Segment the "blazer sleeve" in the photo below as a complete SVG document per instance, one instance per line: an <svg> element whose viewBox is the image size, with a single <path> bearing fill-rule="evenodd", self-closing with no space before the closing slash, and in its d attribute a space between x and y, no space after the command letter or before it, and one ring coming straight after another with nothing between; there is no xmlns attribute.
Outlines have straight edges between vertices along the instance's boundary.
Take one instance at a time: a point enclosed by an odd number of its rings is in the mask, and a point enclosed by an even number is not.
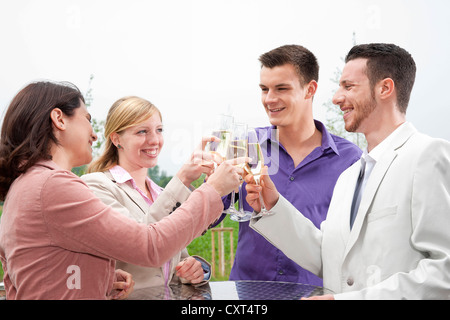
<svg viewBox="0 0 450 320"><path fill-rule="evenodd" d="M220 215L223 209L221 198L214 188L206 184L194 191L188 200L177 210L169 216L156 223L148 225L142 224L122 215L103 203L80 178L64 171L55 171L43 184L40 203L50 236L52 244L71 250L149 267L158 267L184 248L196 237L200 236L203 231Z"/></svg>
<svg viewBox="0 0 450 320"><path fill-rule="evenodd" d="M153 204L150 208L150 214L154 215L154 216L158 215L158 212L162 212L166 215L171 213L174 211L183 203L188 199L191 193L191 190L185 186L177 176L174 176L169 182Z"/></svg>
<svg viewBox="0 0 450 320"><path fill-rule="evenodd" d="M257 219L253 218L250 223L251 227L260 234L273 245L279 249L288 257L302 267L321 277L322 267L321 251L322 235L321 230L317 229L313 223L305 217L287 200L281 194L277 203L270 211L274 214Z"/></svg>

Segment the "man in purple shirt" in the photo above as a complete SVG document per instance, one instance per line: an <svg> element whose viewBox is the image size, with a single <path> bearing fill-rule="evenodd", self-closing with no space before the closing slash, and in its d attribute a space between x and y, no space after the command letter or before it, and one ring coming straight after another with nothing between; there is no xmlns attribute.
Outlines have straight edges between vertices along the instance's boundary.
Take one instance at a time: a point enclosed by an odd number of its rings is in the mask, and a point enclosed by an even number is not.
<svg viewBox="0 0 450 320"><path fill-rule="evenodd" d="M269 174L278 191L318 227L325 218L336 181L341 173L360 158L362 152L357 146L342 138L330 134L323 124L313 119L312 103L317 86L319 67L315 56L304 47L296 45L288 45L277 48L262 55L259 59L262 65L260 77L260 87L262 91L262 103L268 115L271 127L257 128L258 137L264 153L265 163L269 169ZM260 235L250 228L248 222L241 222L239 226L239 235L234 264L230 276L230 280L264 280L294 282L321 286L323 281L288 258L279 250L273 246ZM244 208L249 211L254 211L245 201ZM246 194L244 185L244 200Z"/></svg>

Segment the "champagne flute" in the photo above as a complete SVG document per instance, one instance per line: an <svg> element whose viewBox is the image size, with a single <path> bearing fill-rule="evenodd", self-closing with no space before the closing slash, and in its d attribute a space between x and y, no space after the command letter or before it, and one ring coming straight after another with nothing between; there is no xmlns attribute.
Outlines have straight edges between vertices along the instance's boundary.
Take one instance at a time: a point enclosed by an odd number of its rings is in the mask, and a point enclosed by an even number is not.
<svg viewBox="0 0 450 320"><path fill-rule="evenodd" d="M246 167L247 169L253 176L257 185L260 185L261 174L264 166L264 160L262 150L257 137L256 131L253 129L248 131L248 156L251 160ZM257 218L264 216L271 215L271 212L266 209L264 203L261 193L259 195L261 207L261 211L253 217Z"/></svg>
<svg viewBox="0 0 450 320"><path fill-rule="evenodd" d="M206 146L206 150L219 156L222 160L226 160L229 145L231 137L231 132L234 120L232 116L222 114L219 116L218 123L217 127L212 131L212 135L219 138L221 140L218 142L209 142Z"/></svg>
<svg viewBox="0 0 450 320"><path fill-rule="evenodd" d="M232 136L232 132L234 120L233 116L221 114L218 119L218 122L212 132L212 135L219 138L220 140L219 142L213 141L210 142L206 145L205 150L219 157L223 161L227 159L230 142ZM217 168L217 164L218 163L214 162L214 168ZM222 213L232 213L228 212L230 208Z"/></svg>
<svg viewBox="0 0 450 320"><path fill-rule="evenodd" d="M242 180L239 186L239 197L238 201L239 205L239 210L235 211L237 212L233 214L231 214L230 219L231 219L238 222L245 222L250 220L252 216L252 212L244 210L243 205L244 201L243 188L243 182Z"/></svg>
<svg viewBox="0 0 450 320"><path fill-rule="evenodd" d="M246 137L247 131L247 125L242 123L234 123L232 133L232 137L229 144L227 155L227 160L235 159L241 157L245 157L247 152L247 141ZM236 215L237 211L235 208L235 191L233 190L231 194L231 198L230 205L228 209L224 211L226 213Z"/></svg>
<svg viewBox="0 0 450 320"><path fill-rule="evenodd" d="M231 214L230 219L231 219L238 222L243 222L251 220L252 212L244 210L243 206L244 200L245 199L243 193L243 180L242 180L239 186L238 210L235 213ZM245 144L244 142L246 149L244 155L248 157L248 150L247 146L248 142L248 131L246 127L245 138L244 136ZM241 165L244 168L248 165L245 163Z"/></svg>

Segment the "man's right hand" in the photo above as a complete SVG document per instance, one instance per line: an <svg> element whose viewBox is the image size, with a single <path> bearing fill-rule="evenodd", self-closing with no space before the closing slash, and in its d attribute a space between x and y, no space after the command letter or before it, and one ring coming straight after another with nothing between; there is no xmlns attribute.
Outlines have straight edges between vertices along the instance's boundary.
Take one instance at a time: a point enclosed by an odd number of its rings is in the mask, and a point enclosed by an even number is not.
<svg viewBox="0 0 450 320"><path fill-rule="evenodd" d="M257 185L254 178L250 173L245 176L247 194L246 198L247 202L256 212L260 212L261 208L260 199L260 194L261 192L266 209L269 210L276 204L279 198L279 194L273 182L270 178L268 174L268 167L265 165L262 171L260 182L260 185Z"/></svg>

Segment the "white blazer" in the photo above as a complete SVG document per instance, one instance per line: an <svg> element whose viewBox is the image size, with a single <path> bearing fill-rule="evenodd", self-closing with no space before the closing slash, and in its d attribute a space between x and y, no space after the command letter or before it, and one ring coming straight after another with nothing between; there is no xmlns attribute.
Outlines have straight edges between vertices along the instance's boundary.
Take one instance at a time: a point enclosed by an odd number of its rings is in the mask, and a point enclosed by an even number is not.
<svg viewBox="0 0 450 320"><path fill-rule="evenodd" d="M350 211L355 188L361 165L359 161L342 173L336 184L327 217L318 230L282 196L272 210L274 215L252 220L251 226L298 264L323 278L325 287L335 292L335 299L450 299L450 142L443 140L431 138L418 132L410 123L405 123L396 134L386 151L375 165L367 183L353 227L350 231Z"/></svg>

